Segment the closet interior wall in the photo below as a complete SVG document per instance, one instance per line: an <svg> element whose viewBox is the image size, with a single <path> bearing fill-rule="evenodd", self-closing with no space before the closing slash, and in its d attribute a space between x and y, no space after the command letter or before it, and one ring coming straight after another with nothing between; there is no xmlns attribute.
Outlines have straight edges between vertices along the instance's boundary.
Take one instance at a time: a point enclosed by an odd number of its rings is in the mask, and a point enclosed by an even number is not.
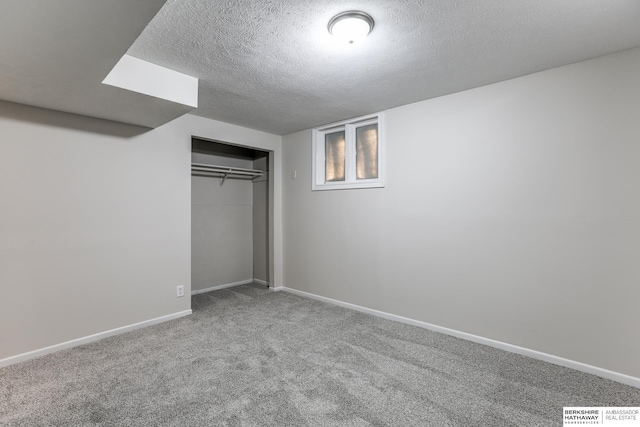
<svg viewBox="0 0 640 427"><path fill-rule="evenodd" d="M269 220L268 214L269 184L270 173L268 169L268 156L264 156L253 161L253 169L264 171L262 177L255 178L252 182L253 188L253 241L254 245L253 250L253 275L254 281L267 285L269 284L269 260L268 256L269 252L268 228Z"/></svg>
<svg viewBox="0 0 640 427"><path fill-rule="evenodd" d="M230 176L223 182L222 177L210 176L198 176L192 172L192 234L191 245L192 280L191 289L193 294L236 284L251 282L255 279L266 284L268 280L268 219L267 215L268 195L268 158L265 152L193 139L192 163L265 170L264 176L250 180Z"/></svg>

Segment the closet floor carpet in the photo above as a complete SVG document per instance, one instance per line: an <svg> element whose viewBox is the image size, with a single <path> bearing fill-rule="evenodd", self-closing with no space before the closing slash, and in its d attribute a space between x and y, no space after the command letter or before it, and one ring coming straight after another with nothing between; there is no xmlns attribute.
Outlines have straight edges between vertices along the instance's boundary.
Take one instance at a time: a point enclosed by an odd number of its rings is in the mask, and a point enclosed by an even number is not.
<svg viewBox="0 0 640 427"><path fill-rule="evenodd" d="M246 285L193 296L193 315L0 369L0 426L325 426L562 426L562 406L640 406L640 389L488 347L282 292L273 293L258 285Z"/></svg>

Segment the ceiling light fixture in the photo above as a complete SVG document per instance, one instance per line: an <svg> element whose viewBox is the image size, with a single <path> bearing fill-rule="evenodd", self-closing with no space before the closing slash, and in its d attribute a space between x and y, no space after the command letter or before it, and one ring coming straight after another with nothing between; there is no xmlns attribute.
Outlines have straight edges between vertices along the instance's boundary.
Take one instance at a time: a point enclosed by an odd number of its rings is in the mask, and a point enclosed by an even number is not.
<svg viewBox="0 0 640 427"><path fill-rule="evenodd" d="M356 11L346 11L335 16L328 22L328 32L339 40L351 44L363 39L371 32L374 26L374 21L372 17L364 12Z"/></svg>

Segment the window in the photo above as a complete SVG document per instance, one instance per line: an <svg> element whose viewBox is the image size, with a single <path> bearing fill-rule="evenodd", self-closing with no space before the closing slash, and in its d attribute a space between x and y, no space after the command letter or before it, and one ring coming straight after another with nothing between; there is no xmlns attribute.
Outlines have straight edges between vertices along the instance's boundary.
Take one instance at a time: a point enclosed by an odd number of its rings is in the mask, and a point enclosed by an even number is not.
<svg viewBox="0 0 640 427"><path fill-rule="evenodd" d="M384 187L383 172L383 166L384 154L382 113L324 126L313 130L313 165L312 190L328 190L358 188Z"/></svg>

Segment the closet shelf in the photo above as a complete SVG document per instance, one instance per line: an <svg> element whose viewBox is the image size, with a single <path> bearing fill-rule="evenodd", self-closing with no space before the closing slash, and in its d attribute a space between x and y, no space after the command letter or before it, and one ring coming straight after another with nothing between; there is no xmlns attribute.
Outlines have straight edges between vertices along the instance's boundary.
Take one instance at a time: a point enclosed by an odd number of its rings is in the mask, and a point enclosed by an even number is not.
<svg viewBox="0 0 640 427"><path fill-rule="evenodd" d="M259 170L224 166L196 163L192 163L191 167L192 175L222 177L221 186L227 178L235 178L252 179L263 176L263 171Z"/></svg>

